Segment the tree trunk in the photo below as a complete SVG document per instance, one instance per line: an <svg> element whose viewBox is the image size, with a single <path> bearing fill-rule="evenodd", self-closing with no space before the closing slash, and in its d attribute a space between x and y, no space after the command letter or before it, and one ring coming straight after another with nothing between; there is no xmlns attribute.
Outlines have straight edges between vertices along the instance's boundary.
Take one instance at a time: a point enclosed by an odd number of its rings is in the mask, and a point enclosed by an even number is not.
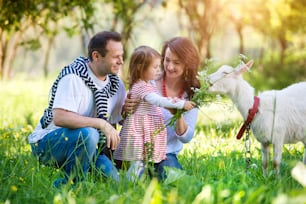
<svg viewBox="0 0 306 204"><path fill-rule="evenodd" d="M2 40L3 39L2 34L3 36L3 31L0 27L0 80L2 80L3 74L3 61L4 63L3 56L3 48L4 50Z"/></svg>
<svg viewBox="0 0 306 204"><path fill-rule="evenodd" d="M46 78L47 78L49 73L48 70L49 59L50 59L51 48L54 41L55 36L52 35L52 37L51 35L48 39L47 45L47 49L45 53L45 57L43 66L44 76Z"/></svg>
<svg viewBox="0 0 306 204"><path fill-rule="evenodd" d="M239 37L239 54L245 54L244 51L244 46L243 35L242 30L243 30L241 26L238 25L237 28L238 35Z"/></svg>
<svg viewBox="0 0 306 204"><path fill-rule="evenodd" d="M5 58L6 64L4 65L3 72L3 80L7 80L10 79L11 71L12 71L13 63L17 52L19 41L20 43L21 37L21 32L19 31L17 31L14 36L10 41L12 43L11 48L10 50L8 46L6 52L6 60Z"/></svg>
<svg viewBox="0 0 306 204"><path fill-rule="evenodd" d="M284 36L279 36L278 41L279 39L280 47L281 47L280 52L280 63L283 64L285 56L285 52L287 48L287 41Z"/></svg>

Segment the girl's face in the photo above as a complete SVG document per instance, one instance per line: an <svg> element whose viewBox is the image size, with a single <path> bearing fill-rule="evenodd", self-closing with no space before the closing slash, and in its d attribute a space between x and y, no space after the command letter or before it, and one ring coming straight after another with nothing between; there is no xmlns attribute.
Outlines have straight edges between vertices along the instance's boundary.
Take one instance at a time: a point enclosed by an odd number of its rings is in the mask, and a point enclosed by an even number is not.
<svg viewBox="0 0 306 204"><path fill-rule="evenodd" d="M185 65L177 56L177 55L172 52L171 51L169 48L166 48L164 62L163 61L165 74L167 77L168 78L181 78L184 72L185 66Z"/></svg>
<svg viewBox="0 0 306 204"><path fill-rule="evenodd" d="M156 80L160 78L161 74L161 68L160 64L161 60L160 58L155 58L147 69L144 73L144 80L147 81L152 80Z"/></svg>

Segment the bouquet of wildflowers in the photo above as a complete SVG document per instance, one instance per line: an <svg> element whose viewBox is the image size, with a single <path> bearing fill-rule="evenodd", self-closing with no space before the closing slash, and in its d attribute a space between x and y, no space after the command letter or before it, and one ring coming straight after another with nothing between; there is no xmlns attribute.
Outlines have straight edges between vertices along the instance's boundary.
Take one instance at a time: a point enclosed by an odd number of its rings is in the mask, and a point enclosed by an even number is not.
<svg viewBox="0 0 306 204"><path fill-rule="evenodd" d="M212 101L213 95L214 94L209 93L208 90L209 86L210 86L208 78L207 70L213 65L213 60L209 59L210 60L206 60L203 70L199 71L197 77L201 84L201 86L198 90L198 88L193 88L194 94L192 98L189 100L195 103L197 108L199 108L204 105L211 101ZM176 122L181 116L181 115L186 111L182 109L178 109L171 119L167 124L167 126L175 126Z"/></svg>

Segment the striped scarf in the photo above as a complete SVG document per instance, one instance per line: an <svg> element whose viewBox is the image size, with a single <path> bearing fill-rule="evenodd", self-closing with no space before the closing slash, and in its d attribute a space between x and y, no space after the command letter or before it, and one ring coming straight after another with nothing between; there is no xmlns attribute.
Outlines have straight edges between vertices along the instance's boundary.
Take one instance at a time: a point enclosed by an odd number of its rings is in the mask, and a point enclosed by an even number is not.
<svg viewBox="0 0 306 204"><path fill-rule="evenodd" d="M111 97L116 93L119 87L119 79L117 75L112 74L108 75L110 80L103 89L98 89L89 75L88 76L87 64L89 61L89 59L84 57L78 57L73 63L69 65L64 67L53 84L51 90L51 94L48 107L44 112L44 114L40 121L42 128L46 128L52 121L53 117L52 109L59 81L65 76L69 74L74 74L80 77L89 88L90 88L94 95L97 108L98 119L99 118L106 120L108 120L107 108L108 100ZM103 144L105 141L105 137L99 129L101 137Z"/></svg>

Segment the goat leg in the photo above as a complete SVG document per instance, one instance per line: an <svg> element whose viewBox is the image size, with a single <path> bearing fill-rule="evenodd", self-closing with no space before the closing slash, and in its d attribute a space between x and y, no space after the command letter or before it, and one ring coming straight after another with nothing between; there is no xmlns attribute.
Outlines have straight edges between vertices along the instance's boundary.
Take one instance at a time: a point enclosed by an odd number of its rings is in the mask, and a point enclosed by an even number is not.
<svg viewBox="0 0 306 204"><path fill-rule="evenodd" d="M262 166L264 177L267 177L268 173L268 164L269 156L270 148L269 144L261 144L262 146L261 151L262 149Z"/></svg>
<svg viewBox="0 0 306 204"><path fill-rule="evenodd" d="M306 143L304 143L304 153L303 162L306 166Z"/></svg>
<svg viewBox="0 0 306 204"><path fill-rule="evenodd" d="M280 165L282 157L282 146L283 144L279 142L277 144L273 144L273 151L274 149L273 154L274 152L273 164L275 172L278 175L280 175Z"/></svg>

